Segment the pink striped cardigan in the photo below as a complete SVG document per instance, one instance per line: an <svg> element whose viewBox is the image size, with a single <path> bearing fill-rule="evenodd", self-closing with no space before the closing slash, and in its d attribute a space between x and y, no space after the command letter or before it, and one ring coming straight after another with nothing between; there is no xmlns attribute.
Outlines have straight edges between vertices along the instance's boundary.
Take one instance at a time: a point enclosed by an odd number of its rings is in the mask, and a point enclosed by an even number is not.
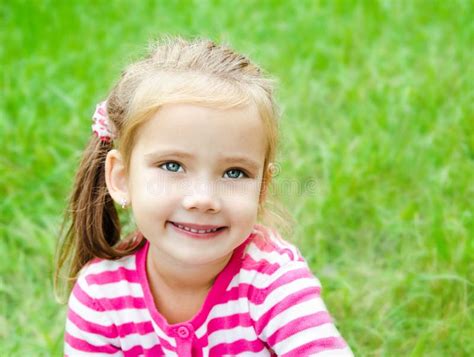
<svg viewBox="0 0 474 357"><path fill-rule="evenodd" d="M260 225L256 225L246 241L234 251L232 258L216 279L200 311L191 320L171 326L156 309L146 275L146 260L149 242L134 254L115 261L95 259L82 270L69 298L65 337L65 356L230 356L306 356L311 355L352 356L351 351L334 326L320 295L321 284L312 274L297 248L279 238L276 233Z"/></svg>

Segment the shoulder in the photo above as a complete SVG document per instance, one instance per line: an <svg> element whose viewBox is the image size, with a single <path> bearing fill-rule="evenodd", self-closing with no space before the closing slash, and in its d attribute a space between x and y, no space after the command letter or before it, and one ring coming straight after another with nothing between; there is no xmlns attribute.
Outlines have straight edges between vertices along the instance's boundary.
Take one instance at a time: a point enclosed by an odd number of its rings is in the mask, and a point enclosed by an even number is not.
<svg viewBox="0 0 474 357"><path fill-rule="evenodd" d="M101 310L108 309L107 305L107 301L121 295L125 296L133 294L133 290L139 290L139 278L137 270L137 264L136 253L116 260L101 259L97 258L92 260L80 271L71 295L97 310Z"/></svg>
<svg viewBox="0 0 474 357"><path fill-rule="evenodd" d="M97 285L110 283L119 281L120 280L126 280L131 273L136 273L137 269L136 254L134 254L115 260L110 260L97 258L88 263L81 271L78 278L84 280L89 285Z"/></svg>
<svg viewBox="0 0 474 357"><path fill-rule="evenodd" d="M239 284L253 287L249 291L254 297L254 302L258 303L261 298L278 285L304 279L309 279L312 285L319 285L319 281L313 276L306 262L296 246L284 240L276 231L262 225L256 225L252 234L249 239L243 255L239 274L234 279L230 287L231 288Z"/></svg>
<svg viewBox="0 0 474 357"><path fill-rule="evenodd" d="M123 241L119 244L118 249L134 247L137 249L134 252L119 259L113 259L95 258L88 262L81 270L78 275L78 280L81 279L85 281L90 285L97 284L104 284L118 281L119 280L125 280L134 273L136 274L138 270L138 259L142 256L146 249L146 242L143 237L139 234Z"/></svg>
<svg viewBox="0 0 474 357"><path fill-rule="evenodd" d="M140 285L134 282L137 280L136 255L134 254L116 260L94 259L84 266L80 272L68 300L68 307L65 336L65 350L71 355L84 355L84 351L93 352L106 352L111 355L119 350L121 344L119 330L122 321L129 321L135 318L128 307L135 307L133 298L141 295Z"/></svg>
<svg viewBox="0 0 474 357"><path fill-rule="evenodd" d="M285 265L291 262L304 262L304 259L296 246L282 238L280 234L274 229L261 225L255 225L250 239L245 251L244 258L251 261L258 262L264 267L264 266L272 264Z"/></svg>

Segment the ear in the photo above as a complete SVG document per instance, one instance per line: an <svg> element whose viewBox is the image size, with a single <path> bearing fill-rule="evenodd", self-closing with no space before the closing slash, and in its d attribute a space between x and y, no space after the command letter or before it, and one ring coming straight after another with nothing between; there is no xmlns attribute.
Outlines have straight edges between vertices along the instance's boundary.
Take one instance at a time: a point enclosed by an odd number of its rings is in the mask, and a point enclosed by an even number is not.
<svg viewBox="0 0 474 357"><path fill-rule="evenodd" d="M128 186L128 180L126 172L125 165L123 158L120 152L115 149L113 149L108 152L106 159L105 166L105 179L107 188L109 193L114 200L114 201L118 203L125 198L129 203L130 201Z"/></svg>
<svg viewBox="0 0 474 357"><path fill-rule="evenodd" d="M269 163L265 169L263 175L260 193L259 202L262 203L265 201L268 189L270 185L272 178L274 169L274 165L273 163Z"/></svg>

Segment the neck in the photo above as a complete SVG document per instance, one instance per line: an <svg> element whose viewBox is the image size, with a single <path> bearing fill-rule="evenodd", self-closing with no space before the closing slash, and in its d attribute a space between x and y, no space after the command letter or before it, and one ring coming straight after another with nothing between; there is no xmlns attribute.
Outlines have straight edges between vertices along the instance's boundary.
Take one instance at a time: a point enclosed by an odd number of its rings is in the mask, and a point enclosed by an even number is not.
<svg viewBox="0 0 474 357"><path fill-rule="evenodd" d="M190 264L186 265L178 263L170 257L162 254L159 250L155 248L150 244L147 260L147 270L150 284L161 287L169 291L179 294L195 294L199 292L207 293L212 286L217 276L224 268L230 260L231 255L209 264L198 266Z"/></svg>

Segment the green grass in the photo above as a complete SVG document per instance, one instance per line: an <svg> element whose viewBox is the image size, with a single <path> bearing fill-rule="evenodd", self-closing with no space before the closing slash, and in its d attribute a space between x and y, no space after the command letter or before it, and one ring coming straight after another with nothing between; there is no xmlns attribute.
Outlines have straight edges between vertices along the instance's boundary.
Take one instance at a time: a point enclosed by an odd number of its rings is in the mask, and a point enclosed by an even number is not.
<svg viewBox="0 0 474 357"><path fill-rule="evenodd" d="M65 308L55 303L52 291L53 254L60 222L80 154L90 135L90 117L98 101L103 99L125 64L140 56L148 40L160 34L200 35L226 42L250 56L280 80L278 98L283 110L279 184L292 180L317 182L314 190L292 195L282 191L281 197L296 219L295 238L324 287L324 298L342 333L358 356L469 356L474 354L474 128L473 91L474 5L473 1L181 1L4 1L0 7L0 65L2 69L0 104L0 198L0 356L61 355Z"/></svg>

